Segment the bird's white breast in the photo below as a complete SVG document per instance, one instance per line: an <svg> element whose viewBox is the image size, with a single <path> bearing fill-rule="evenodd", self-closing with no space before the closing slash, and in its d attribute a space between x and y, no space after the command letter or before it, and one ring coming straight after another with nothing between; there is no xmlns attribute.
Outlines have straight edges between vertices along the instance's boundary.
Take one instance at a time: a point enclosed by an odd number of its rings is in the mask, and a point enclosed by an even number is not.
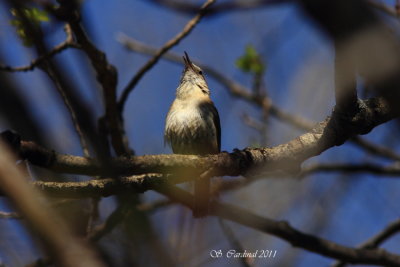
<svg viewBox="0 0 400 267"><path fill-rule="evenodd" d="M219 152L216 124L215 126L212 114L205 109L203 105L212 105L212 102L208 99L203 98L202 101L198 99L194 100L183 100L176 99L173 103L167 116L165 131L165 139L171 146L176 153L189 154L206 154Z"/></svg>

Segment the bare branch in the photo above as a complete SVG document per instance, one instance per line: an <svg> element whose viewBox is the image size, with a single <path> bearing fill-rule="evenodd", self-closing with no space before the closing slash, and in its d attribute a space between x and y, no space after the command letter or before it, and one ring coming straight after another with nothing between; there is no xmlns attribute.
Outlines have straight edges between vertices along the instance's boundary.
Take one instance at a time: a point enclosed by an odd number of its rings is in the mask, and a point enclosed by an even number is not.
<svg viewBox="0 0 400 267"><path fill-rule="evenodd" d="M81 142L84 153L88 154L85 137L94 145L93 147L100 157L104 154L100 149L101 148L98 142L97 135L92 124L92 119L90 115L91 113L76 95L68 80L64 76L58 65L53 63L52 58L44 58L40 65L41 69L45 72L54 83L64 102L71 116L73 123ZM43 34L40 28L34 26L23 11L23 6L21 2L8 0L9 5L15 9L21 19L23 24L26 29L27 33L32 39L38 55L45 55L49 53L45 43L43 40ZM67 41L72 39L72 35L69 27L66 27ZM88 135L84 137L83 133Z"/></svg>
<svg viewBox="0 0 400 267"><path fill-rule="evenodd" d="M40 201L40 196L30 187L25 178L15 165L15 161L8 149L3 143L0 143L0 185L3 191L9 198L30 225L32 230L37 234L43 242L47 250L54 259L62 266L105 266L98 258L97 254L85 243L80 241L76 236L72 234L58 217L50 211L50 207L43 206L43 201Z"/></svg>
<svg viewBox="0 0 400 267"><path fill-rule="evenodd" d="M118 224L122 222L129 211L129 203L125 202L120 204L107 219L104 223L97 226L90 232L87 238L92 241L97 241L107 234L111 232ZM149 203L139 204L136 208L140 211L152 212L156 210L161 207L169 206L173 203L170 199L156 201Z"/></svg>
<svg viewBox="0 0 400 267"><path fill-rule="evenodd" d="M391 237L399 232L400 232L400 220L396 220L383 229L383 230L359 246L359 248L366 249L374 249L376 248L385 241ZM338 261L340 262L336 262L331 266L334 267L341 267L345 266L346 262L342 262Z"/></svg>
<svg viewBox="0 0 400 267"><path fill-rule="evenodd" d="M37 59L32 60L30 64L25 66L15 67L8 66L6 65L0 64L0 70L2 71L15 72L24 72L31 71L38 67L45 61L60 53L69 48L81 48L75 43L74 43L72 39L67 38L67 40L54 47L53 49L44 55L39 56Z"/></svg>
<svg viewBox="0 0 400 267"><path fill-rule="evenodd" d="M107 130L111 137L111 141L114 149L118 155L126 155L131 154L131 150L129 149L128 140L125 135L122 124L121 118L119 114L116 99L117 73L115 67L108 62L105 53L99 50L89 39L77 18L78 11L74 9L69 1L59 1L61 5L59 9L66 11L64 17L71 29L75 37L77 42L81 47L82 51L88 56L92 65L96 72L98 81L102 87L103 91L103 97L105 104L105 116L107 123ZM57 13L57 10L53 12Z"/></svg>
<svg viewBox="0 0 400 267"><path fill-rule="evenodd" d="M22 217L21 215L16 212L5 212L1 211L0 214L0 219L21 219Z"/></svg>
<svg viewBox="0 0 400 267"><path fill-rule="evenodd" d="M379 233L368 240L359 247L362 248L368 248L373 249L371 248L376 248L386 240L399 232L400 232L400 220L396 220L388 225L388 226Z"/></svg>
<svg viewBox="0 0 400 267"><path fill-rule="evenodd" d="M236 1L223 2L215 5L209 9L206 16L211 16L230 12L239 11L244 11L259 8L272 6L276 4L288 4L296 2L292 0L246 0ZM172 9L179 12L190 14L195 14L198 9L198 5L182 0L181 1L175 0L151 0L152 3ZM373 7L392 16L397 17L399 16L397 9L383 3L383 2L376 0L367 0L366 2L372 7Z"/></svg>
<svg viewBox="0 0 400 267"><path fill-rule="evenodd" d="M183 38L187 36L200 21L202 17L206 14L209 6L213 4L216 0L207 0L200 9L195 17L186 24L183 30L179 33L172 39L165 43L149 61L139 70L124 89L118 104L121 113L123 109L126 101L130 93L134 88L139 81L147 71L151 69L158 61L164 53L165 53L174 46L178 44Z"/></svg>
<svg viewBox="0 0 400 267"><path fill-rule="evenodd" d="M354 143L358 145L370 153L373 154L390 159L397 161L400 161L400 155L396 154L393 150L390 149L370 142L358 136L355 136L350 140Z"/></svg>
<svg viewBox="0 0 400 267"><path fill-rule="evenodd" d="M194 178L183 175L166 175L153 173L155 174L144 174L118 178L119 179L111 178L100 179L78 182L52 182L36 181L31 183L36 188L50 196L60 198L106 197L127 192L131 192L142 193L148 190L153 190L161 186L165 186L192 181ZM299 175L299 177L304 177L319 172L334 172L357 173L369 173L386 176L390 176L398 178L400 175L400 167L383 167L378 165L370 164L317 164L317 165L304 168ZM239 188L257 179L257 177L253 178L246 178L236 179L228 181L224 181L213 188L213 196L223 191ZM274 174L273 177L286 177L287 174ZM270 174L261 178L271 177Z"/></svg>
<svg viewBox="0 0 400 267"><path fill-rule="evenodd" d="M67 96L61 81L54 71L53 71L51 67L47 66L43 68L49 77L53 82L61 97L70 114L72 122L79 138L84 157L90 157L88 145L87 143L81 127L78 120L76 111L73 108L70 101Z"/></svg>
<svg viewBox="0 0 400 267"><path fill-rule="evenodd" d="M235 206L215 201L211 203L211 215L217 216L223 219L229 220L254 229L280 238L287 241L294 246L329 257L347 261L351 263L392 266L400 266L400 256L388 252L382 249L360 249L343 246L328 240L304 233L294 228L284 221L277 221L257 215L245 209ZM159 192L170 196L172 200L179 202L190 208L193 208L193 196L189 193L179 188L175 187L166 189L158 189Z"/></svg>
<svg viewBox="0 0 400 267"><path fill-rule="evenodd" d="M224 234L228 240L232 247L234 249L237 251L244 251L244 250L240 242L236 237L230 226L225 222L221 219L218 220L218 221ZM240 258L240 262L243 267L249 267L253 266L252 262L252 258L243 257L245 258Z"/></svg>
<svg viewBox="0 0 400 267"><path fill-rule="evenodd" d="M162 185L173 184L184 182L185 179L170 175L152 174L142 174L144 175L139 175L124 177L118 179L112 178L101 179L78 182L48 182L38 181L32 182L33 186L42 191L51 197L64 198L105 197L120 194L126 192L142 193L148 190L150 190ZM186 177L186 182L187 181L191 180Z"/></svg>
<svg viewBox="0 0 400 267"><path fill-rule="evenodd" d="M19 142L19 138L12 138L16 143L11 145L21 157L36 165L58 172L91 175L108 175L112 176L119 175L131 175L151 173L160 173L169 174L178 173L179 177L197 175L210 169L216 170L212 176L263 175L267 172L279 170L290 172L297 172L301 163L306 159L315 156L332 147L341 144L353 136L359 134L365 134L378 125L386 122L395 116L387 107L384 101L378 98L373 98L363 102L359 112L349 121L335 114L318 124L313 130L298 137L285 144L270 148L247 148L243 150L236 150L231 153L224 152L219 154L206 156L184 155L154 155L138 156L130 158L116 158L101 164L93 159L75 156L58 154L43 148L32 142L23 141ZM9 131L4 133L12 135Z"/></svg>
<svg viewBox="0 0 400 267"><path fill-rule="evenodd" d="M247 114L243 114L242 117L243 122L248 126L261 133L262 132L263 132L265 127L264 123L263 123L252 117Z"/></svg>
<svg viewBox="0 0 400 267"><path fill-rule="evenodd" d="M400 174L400 167L396 166L381 166L376 164L368 163L364 163L362 164L318 164L304 168L299 176L303 177L308 175L320 172L333 172L356 173L371 173L377 175L387 176L399 178Z"/></svg>
<svg viewBox="0 0 400 267"><path fill-rule="evenodd" d="M230 205L214 202L212 206L212 214L219 216L222 218L227 219L282 238L295 246L303 248L320 254L354 263L378 264L385 265L399 265L400 257L386 252L382 250L372 250L354 249L342 246L329 241L318 238L317 237L302 233L288 225L287 223L272 220L260 217L242 209ZM165 187L160 184L154 187L155 190L170 197L173 201L177 201L189 207L192 207L192 196L185 192L177 188ZM113 179L108 179L112 182L116 181Z"/></svg>
<svg viewBox="0 0 400 267"><path fill-rule="evenodd" d="M341 259L351 263L360 263L378 265L385 265L400 266L400 256L393 254L381 249L380 250L366 249L357 249L346 247L324 239L298 231L298 230L292 227L285 221L277 221L256 215L244 209L231 205L219 203L216 203L212 212L214 214L218 216L266 233L276 236L285 240L294 246L329 257Z"/></svg>
<svg viewBox="0 0 400 267"><path fill-rule="evenodd" d="M209 16L221 13L225 13L238 10L242 11L276 4L287 3L293 2L293 0L244 0L240 1L235 1L223 2L212 7L211 7L207 13L207 16ZM186 1L166 0L151 0L153 3L170 8L177 11L190 14L194 14L198 9L198 5Z"/></svg>
<svg viewBox="0 0 400 267"><path fill-rule="evenodd" d="M122 222L122 221L129 209L129 207L128 203L122 203L116 208L103 224L96 226L89 234L87 238L91 241L97 241L103 237L103 236L112 231L115 227L117 225Z"/></svg>

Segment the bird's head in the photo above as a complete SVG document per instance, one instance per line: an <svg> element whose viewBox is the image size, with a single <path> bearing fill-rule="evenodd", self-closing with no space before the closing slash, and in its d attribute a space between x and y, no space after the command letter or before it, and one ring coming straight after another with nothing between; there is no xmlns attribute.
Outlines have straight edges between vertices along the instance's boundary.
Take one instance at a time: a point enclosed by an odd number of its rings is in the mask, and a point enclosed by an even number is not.
<svg viewBox="0 0 400 267"><path fill-rule="evenodd" d="M200 90L205 94L209 94L209 90L204 76L201 68L193 63L186 52L184 52L184 54L183 58L185 66L181 77L180 84L180 89L184 89L184 91L193 89L196 90Z"/></svg>

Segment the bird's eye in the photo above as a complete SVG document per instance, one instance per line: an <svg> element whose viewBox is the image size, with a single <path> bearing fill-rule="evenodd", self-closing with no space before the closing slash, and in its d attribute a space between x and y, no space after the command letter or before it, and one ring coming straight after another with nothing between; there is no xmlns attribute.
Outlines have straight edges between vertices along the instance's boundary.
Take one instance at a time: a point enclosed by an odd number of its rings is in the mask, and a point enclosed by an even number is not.
<svg viewBox="0 0 400 267"><path fill-rule="evenodd" d="M200 70L198 73L201 75L204 73Z"/></svg>

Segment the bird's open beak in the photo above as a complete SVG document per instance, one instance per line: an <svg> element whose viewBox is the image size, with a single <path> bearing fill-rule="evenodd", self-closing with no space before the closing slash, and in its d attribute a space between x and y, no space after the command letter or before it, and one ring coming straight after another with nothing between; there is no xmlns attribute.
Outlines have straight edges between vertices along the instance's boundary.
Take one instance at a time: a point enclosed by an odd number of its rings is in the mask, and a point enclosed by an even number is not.
<svg viewBox="0 0 400 267"><path fill-rule="evenodd" d="M188 67L191 68L194 72L195 70L193 66L193 64L190 59L186 51L184 52L185 56L184 54L183 58L185 65L185 67Z"/></svg>

